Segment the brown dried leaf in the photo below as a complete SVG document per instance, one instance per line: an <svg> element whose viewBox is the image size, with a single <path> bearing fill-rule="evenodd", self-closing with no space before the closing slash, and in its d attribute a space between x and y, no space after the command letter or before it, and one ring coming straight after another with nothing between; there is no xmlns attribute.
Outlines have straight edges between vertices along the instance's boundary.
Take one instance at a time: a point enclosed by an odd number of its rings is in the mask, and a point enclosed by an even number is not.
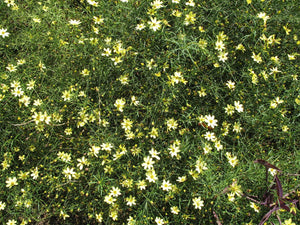
<svg viewBox="0 0 300 225"><path fill-rule="evenodd" d="M215 212L214 210L213 213L213 214L216 219L217 225L222 225L222 224L218 216Z"/></svg>
<svg viewBox="0 0 300 225"><path fill-rule="evenodd" d="M277 175L275 176L276 186L277 194L279 197L280 198L284 197L283 196L283 192L281 183Z"/></svg>
<svg viewBox="0 0 300 225"><path fill-rule="evenodd" d="M280 172L282 172L280 169L264 160L260 159L258 159L254 161L254 163L258 163L264 165L265 167L274 169Z"/></svg>

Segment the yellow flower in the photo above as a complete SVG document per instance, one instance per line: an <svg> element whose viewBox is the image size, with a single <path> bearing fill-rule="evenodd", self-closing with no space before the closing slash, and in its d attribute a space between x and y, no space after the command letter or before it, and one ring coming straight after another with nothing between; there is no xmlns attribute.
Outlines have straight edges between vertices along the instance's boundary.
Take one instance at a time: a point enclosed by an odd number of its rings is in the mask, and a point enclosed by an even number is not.
<svg viewBox="0 0 300 225"><path fill-rule="evenodd" d="M260 63L262 62L262 59L260 55L261 54L260 52L257 56L253 51L252 57L255 62Z"/></svg>
<svg viewBox="0 0 300 225"><path fill-rule="evenodd" d="M291 218L290 219L283 221L285 222L281 225L295 225L297 224L293 223Z"/></svg>
<svg viewBox="0 0 300 225"><path fill-rule="evenodd" d="M122 128L126 131L130 131L132 127L133 121L132 121L129 119L123 119L123 122L121 124Z"/></svg>
<svg viewBox="0 0 300 225"><path fill-rule="evenodd" d="M14 186L18 185L17 178L15 177L11 177L13 178L9 177L6 181L6 187L10 188Z"/></svg>
<svg viewBox="0 0 300 225"><path fill-rule="evenodd" d="M190 13L185 16L184 24L187 25L194 24L196 20L196 14L192 12L188 12Z"/></svg>
<svg viewBox="0 0 300 225"><path fill-rule="evenodd" d="M173 129L173 130L177 129L178 125L177 121L173 118L169 119L168 119L166 123L167 125L167 130L169 130Z"/></svg>
<svg viewBox="0 0 300 225"><path fill-rule="evenodd" d="M0 31L0 36L2 36L4 38L9 36L9 32L8 34L7 29L5 29L1 28Z"/></svg>
<svg viewBox="0 0 300 225"><path fill-rule="evenodd" d="M200 198L202 197L197 197L199 198L193 198L193 204L196 210L197 209L201 209L204 205L204 201Z"/></svg>
<svg viewBox="0 0 300 225"><path fill-rule="evenodd" d="M125 199L127 203L126 204L130 206L136 205L136 198L131 195L129 197L125 198Z"/></svg>
<svg viewBox="0 0 300 225"><path fill-rule="evenodd" d="M96 220L100 223L101 223L103 219L102 214L103 213L99 213L94 216L96 216Z"/></svg>
<svg viewBox="0 0 300 225"><path fill-rule="evenodd" d="M148 21L149 27L151 29L154 31L156 31L160 29L161 27L161 21L156 19L156 17L152 18L151 16L150 20L152 21Z"/></svg>
<svg viewBox="0 0 300 225"><path fill-rule="evenodd" d="M84 76L84 77L89 75L90 73L90 71L86 69L84 69L83 71L82 69L81 75Z"/></svg>
<svg viewBox="0 0 300 225"><path fill-rule="evenodd" d="M0 211L5 209L6 205L6 203L1 201L0 202Z"/></svg>
<svg viewBox="0 0 300 225"><path fill-rule="evenodd" d="M121 98L123 99L117 99L114 105L117 109L118 111L123 112L124 107L126 102L125 99Z"/></svg>
<svg viewBox="0 0 300 225"><path fill-rule="evenodd" d="M16 225L17 223L17 221L13 219L14 220L10 220L5 224L8 225Z"/></svg>
<svg viewBox="0 0 300 225"><path fill-rule="evenodd" d="M258 213L259 211L259 206L258 206L253 202L251 202L250 205L250 207L254 209L254 211Z"/></svg>

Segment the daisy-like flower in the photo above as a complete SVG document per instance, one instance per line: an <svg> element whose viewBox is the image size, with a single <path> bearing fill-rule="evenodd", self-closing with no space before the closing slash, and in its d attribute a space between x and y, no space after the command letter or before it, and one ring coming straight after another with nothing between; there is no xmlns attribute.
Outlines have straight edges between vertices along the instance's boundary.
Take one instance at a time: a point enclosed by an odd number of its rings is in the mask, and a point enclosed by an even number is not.
<svg viewBox="0 0 300 225"><path fill-rule="evenodd" d="M95 16L93 18L94 23L97 24L101 24L104 22L104 18L103 20L102 16L97 16L99 17Z"/></svg>
<svg viewBox="0 0 300 225"><path fill-rule="evenodd" d="M34 89L35 84L35 80L30 80L27 85L27 89L30 90Z"/></svg>
<svg viewBox="0 0 300 225"><path fill-rule="evenodd" d="M41 106L43 103L41 99L36 99L35 101L34 99L33 105L36 106Z"/></svg>
<svg viewBox="0 0 300 225"><path fill-rule="evenodd" d="M8 37L10 33L7 32L7 29L1 28L0 31L0 36L4 37L2 38Z"/></svg>
<svg viewBox="0 0 300 225"><path fill-rule="evenodd" d="M291 218L290 219L283 221L285 222L281 225L295 225L297 224L293 223Z"/></svg>
<svg viewBox="0 0 300 225"><path fill-rule="evenodd" d="M103 56L107 56L107 57L111 55L111 49L107 48L105 48L104 47L103 52L101 55Z"/></svg>
<svg viewBox="0 0 300 225"><path fill-rule="evenodd" d="M19 102L24 104L25 108L26 106L27 108L30 103L30 97L25 95L23 95L19 100Z"/></svg>
<svg viewBox="0 0 300 225"><path fill-rule="evenodd" d="M138 24L137 24L135 28L135 29L139 31L144 29L145 27L146 26L142 23Z"/></svg>
<svg viewBox="0 0 300 225"><path fill-rule="evenodd" d="M123 119L123 122L121 124L122 128L126 131L124 132L129 131L130 131L132 127L133 121L132 121L129 119Z"/></svg>
<svg viewBox="0 0 300 225"><path fill-rule="evenodd" d="M223 145L222 145L220 140L219 140L215 142L215 147L217 150L218 151L219 151L223 149Z"/></svg>
<svg viewBox="0 0 300 225"><path fill-rule="evenodd" d="M235 122L233 126L233 131L237 133L240 133L242 129L242 128L239 122Z"/></svg>
<svg viewBox="0 0 300 225"><path fill-rule="evenodd" d="M254 211L258 213L259 211L259 206L258 206L253 202L251 202L250 205L250 207L254 209Z"/></svg>
<svg viewBox="0 0 300 225"><path fill-rule="evenodd" d="M0 202L0 211L5 209L6 205L7 204L1 201Z"/></svg>
<svg viewBox="0 0 300 225"><path fill-rule="evenodd" d="M226 52L219 52L218 56L219 60L220 61L224 62L228 59L227 55L229 54Z"/></svg>
<svg viewBox="0 0 300 225"><path fill-rule="evenodd" d="M8 7L13 6L15 6L15 1L13 0L4 0L4 1L7 5Z"/></svg>
<svg viewBox="0 0 300 225"><path fill-rule="evenodd" d="M163 7L163 2L159 0L156 0L152 2L151 5L153 9L158 9Z"/></svg>
<svg viewBox="0 0 300 225"><path fill-rule="evenodd" d="M142 180L138 181L136 185L137 185L140 190L145 190L147 185L145 180Z"/></svg>
<svg viewBox="0 0 300 225"><path fill-rule="evenodd" d="M226 152L226 156L228 160L228 161L232 167L235 167L237 165L238 161L237 157L233 155L229 152Z"/></svg>
<svg viewBox="0 0 300 225"><path fill-rule="evenodd" d="M71 100L71 91L70 90L66 90L61 94L63 94L62 97L64 101L68 101Z"/></svg>
<svg viewBox="0 0 300 225"><path fill-rule="evenodd" d="M24 91L20 88L16 88L12 90L12 94L16 97L21 97L24 93Z"/></svg>
<svg viewBox="0 0 300 225"><path fill-rule="evenodd" d="M273 109L275 108L280 104L282 103L285 102L278 97L275 98L275 99L270 102L270 108Z"/></svg>
<svg viewBox="0 0 300 225"><path fill-rule="evenodd" d="M230 80L228 81L227 81L226 85L230 90L234 90L235 88L235 82L234 82Z"/></svg>
<svg viewBox="0 0 300 225"><path fill-rule="evenodd" d="M196 210L197 209L201 209L204 205L204 201L200 198L202 197L197 197L199 198L193 198L193 204Z"/></svg>
<svg viewBox="0 0 300 225"><path fill-rule="evenodd" d="M108 152L111 152L112 148L114 147L113 144L109 143L104 143L102 144L101 145L101 149Z"/></svg>
<svg viewBox="0 0 300 225"><path fill-rule="evenodd" d="M66 218L70 217L67 213L61 210L60 213L60 217L62 217L65 221Z"/></svg>
<svg viewBox="0 0 300 225"><path fill-rule="evenodd" d="M160 157L158 156L160 153L161 152L157 152L154 148L151 148L150 152L149 150L149 154L150 154L152 158L157 158L155 159L160 160Z"/></svg>
<svg viewBox="0 0 300 225"><path fill-rule="evenodd" d="M184 25L187 25L194 24L196 20L196 14L192 12L188 12L190 13L185 16Z"/></svg>
<svg viewBox="0 0 300 225"><path fill-rule="evenodd" d="M87 159L83 156L80 160L80 158L76 160L78 161L77 168L78 166L80 170L82 170L84 165L89 165L89 163Z"/></svg>
<svg viewBox="0 0 300 225"><path fill-rule="evenodd" d="M155 171L156 170L151 169L153 170L148 170L146 173L146 180L148 180L150 182L155 183L158 179L157 175Z"/></svg>
<svg viewBox="0 0 300 225"><path fill-rule="evenodd" d="M235 107L233 105L229 104L226 104L228 105L224 108L226 113L226 114L231 115L235 112L234 111Z"/></svg>
<svg viewBox="0 0 300 225"><path fill-rule="evenodd" d="M236 111L241 112L243 112L243 105L239 103L241 102L238 101L234 101L234 106Z"/></svg>
<svg viewBox="0 0 300 225"><path fill-rule="evenodd" d="M172 185L169 181L163 180L163 182L161 186L162 190L167 191L173 190L172 189Z"/></svg>
<svg viewBox="0 0 300 225"><path fill-rule="evenodd" d="M98 157L99 151L100 151L100 147L98 146L96 146L92 145L90 149L89 147L90 152L96 157Z"/></svg>
<svg viewBox="0 0 300 225"><path fill-rule="evenodd" d="M104 198L104 202L106 202L108 204L112 204L116 201L115 197L114 199L112 195L106 195Z"/></svg>
<svg viewBox="0 0 300 225"><path fill-rule="evenodd" d="M294 54L288 54L288 59L291 60L295 60L296 59L296 55Z"/></svg>
<svg viewBox="0 0 300 225"><path fill-rule="evenodd" d="M170 154L173 159L174 155L176 157L178 157L178 152L179 154L180 150L179 146L174 143L171 145L170 145L168 149Z"/></svg>
<svg viewBox="0 0 300 225"><path fill-rule="evenodd" d="M149 133L150 137L155 139L156 138L158 137L158 128L156 128L152 127L151 131Z"/></svg>
<svg viewBox="0 0 300 225"><path fill-rule="evenodd" d="M26 60L24 59L20 59L17 61L17 65L22 65L26 63Z"/></svg>
<svg viewBox="0 0 300 225"><path fill-rule="evenodd" d="M125 99L117 99L114 105L117 109L118 111L123 112L124 107L126 103Z"/></svg>
<svg viewBox="0 0 300 225"><path fill-rule="evenodd" d="M121 195L121 191L120 188L116 187L112 187L110 191L110 195L114 197L117 197Z"/></svg>
<svg viewBox="0 0 300 225"><path fill-rule="evenodd" d="M134 106L138 106L140 102L139 102L135 96L132 96L131 99L132 103Z"/></svg>
<svg viewBox="0 0 300 225"><path fill-rule="evenodd" d="M173 129L173 130L177 129L178 125L177 121L173 118L169 119L166 121L167 126L167 130L169 130Z"/></svg>
<svg viewBox="0 0 300 225"><path fill-rule="evenodd" d="M189 0L189 1L185 3L187 5L193 7L195 6L195 2L193 0Z"/></svg>
<svg viewBox="0 0 300 225"><path fill-rule="evenodd" d="M93 0L87 0L87 2L91 5L95 7L99 7L98 6L99 3Z"/></svg>
<svg viewBox="0 0 300 225"><path fill-rule="evenodd" d="M178 177L176 181L180 183L182 183L186 181L186 176L181 176L183 177Z"/></svg>
<svg viewBox="0 0 300 225"><path fill-rule="evenodd" d="M91 72L87 69L83 69L80 74L84 77L89 75L90 73Z"/></svg>
<svg viewBox="0 0 300 225"><path fill-rule="evenodd" d="M97 222L101 223L103 219L102 213L99 213L95 215L96 217Z"/></svg>
<svg viewBox="0 0 300 225"><path fill-rule="evenodd" d="M17 221L13 219L11 220L7 220L9 221L5 224L8 225L16 225L17 223Z"/></svg>
<svg viewBox="0 0 300 225"><path fill-rule="evenodd" d="M154 162L150 156L146 156L148 157L144 157L144 163L143 161L142 165L145 170L150 170L152 169L155 162Z"/></svg>
<svg viewBox="0 0 300 225"><path fill-rule="evenodd" d="M157 225L161 225L165 224L165 221L161 218L157 217L156 216L155 221Z"/></svg>
<svg viewBox="0 0 300 225"><path fill-rule="evenodd" d="M253 51L251 58L252 57L255 62L260 63L262 62L262 59L260 55L261 54L260 52L257 56Z"/></svg>
<svg viewBox="0 0 300 225"><path fill-rule="evenodd" d="M15 177L11 177L13 178L9 177L6 181L6 187L10 188L14 186L18 185L17 178Z"/></svg>
<svg viewBox="0 0 300 225"><path fill-rule="evenodd" d="M212 115L206 115L205 117L205 121L207 124L207 126L213 128L217 126L217 122L219 122L215 119L214 115L210 116Z"/></svg>
<svg viewBox="0 0 300 225"><path fill-rule="evenodd" d="M215 45L215 49L219 51L221 51L225 50L225 45L223 41L219 40L217 41L216 41Z"/></svg>
<svg viewBox="0 0 300 225"><path fill-rule="evenodd" d="M207 154L211 152L212 148L209 143L205 143L204 148L203 146L204 154Z"/></svg>
<svg viewBox="0 0 300 225"><path fill-rule="evenodd" d="M148 21L149 27L151 29L154 31L156 31L160 29L161 27L161 22L159 19L158 21L156 17L152 18L154 17L150 17L150 20L152 21Z"/></svg>
<svg viewBox="0 0 300 225"><path fill-rule="evenodd" d="M73 168L71 168L67 167L67 168L63 170L63 174L70 180L76 176L76 173Z"/></svg>
<svg viewBox="0 0 300 225"><path fill-rule="evenodd" d="M206 140L214 142L216 139L215 134L212 132L208 132L210 131L206 132L204 136Z"/></svg>
<svg viewBox="0 0 300 225"><path fill-rule="evenodd" d="M14 81L10 84L12 88L17 89L15 88L20 88L20 82L18 81Z"/></svg>
<svg viewBox="0 0 300 225"><path fill-rule="evenodd" d="M75 26L79 26L77 25L81 24L80 20L75 20L71 19L70 21L69 19L69 24Z"/></svg>
<svg viewBox="0 0 300 225"><path fill-rule="evenodd" d="M271 17L267 16L265 12L260 12L257 16L258 18L263 19L264 23L264 25L266 25L266 21Z"/></svg>
<svg viewBox="0 0 300 225"><path fill-rule="evenodd" d="M172 214L176 214L177 215L180 211L178 207L176 206L172 206L171 208L171 212Z"/></svg>
<svg viewBox="0 0 300 225"><path fill-rule="evenodd" d="M34 20L33 21L36 23L41 23L41 19L36 17L32 19Z"/></svg>
<svg viewBox="0 0 300 225"><path fill-rule="evenodd" d="M38 167L37 169L37 167L32 171L31 176L35 181L38 177L39 175Z"/></svg>
<svg viewBox="0 0 300 225"><path fill-rule="evenodd" d="M9 65L5 68L10 72L15 72L17 70L17 66L15 66L12 64L7 64Z"/></svg>
<svg viewBox="0 0 300 225"><path fill-rule="evenodd" d="M243 52L246 50L244 46L242 44L238 44L236 47L236 50L239 50Z"/></svg>
<svg viewBox="0 0 300 225"><path fill-rule="evenodd" d="M128 84L129 78L128 79L128 74L123 74L125 75L121 75L117 80L119 80L120 81L122 85L124 85Z"/></svg>
<svg viewBox="0 0 300 225"><path fill-rule="evenodd" d="M131 195L129 197L125 198L126 202L126 205L131 206L136 205L136 198Z"/></svg>
<svg viewBox="0 0 300 225"><path fill-rule="evenodd" d="M207 162L206 164L203 160L202 162L202 159L198 159L196 162L195 168L197 169L195 169L198 173L202 173L203 171L208 169L207 166Z"/></svg>

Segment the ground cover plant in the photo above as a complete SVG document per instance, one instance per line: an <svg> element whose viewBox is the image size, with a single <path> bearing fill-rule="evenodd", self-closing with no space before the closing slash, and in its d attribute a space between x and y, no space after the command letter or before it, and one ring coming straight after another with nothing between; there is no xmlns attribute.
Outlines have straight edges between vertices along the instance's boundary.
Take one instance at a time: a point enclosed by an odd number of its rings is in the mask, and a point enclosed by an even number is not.
<svg viewBox="0 0 300 225"><path fill-rule="evenodd" d="M220 1L176 0L89 0L35 1L0 0L0 147L1 172L0 177L0 222L7 225L24 224L273 224L295 225L299 222L300 127L299 38L299 3L295 0L224 0Z"/></svg>

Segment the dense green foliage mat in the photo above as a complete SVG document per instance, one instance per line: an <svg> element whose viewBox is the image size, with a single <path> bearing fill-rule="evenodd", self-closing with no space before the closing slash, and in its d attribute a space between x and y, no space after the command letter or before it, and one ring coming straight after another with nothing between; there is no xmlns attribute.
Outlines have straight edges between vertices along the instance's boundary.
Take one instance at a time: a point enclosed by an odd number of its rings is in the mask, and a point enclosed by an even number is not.
<svg viewBox="0 0 300 225"><path fill-rule="evenodd" d="M113 0L74 0L64 1L0 0L0 170L0 224L179 224L253 224L297 224L299 220L300 129L299 36L300 9L298 0L198 0Z"/></svg>

